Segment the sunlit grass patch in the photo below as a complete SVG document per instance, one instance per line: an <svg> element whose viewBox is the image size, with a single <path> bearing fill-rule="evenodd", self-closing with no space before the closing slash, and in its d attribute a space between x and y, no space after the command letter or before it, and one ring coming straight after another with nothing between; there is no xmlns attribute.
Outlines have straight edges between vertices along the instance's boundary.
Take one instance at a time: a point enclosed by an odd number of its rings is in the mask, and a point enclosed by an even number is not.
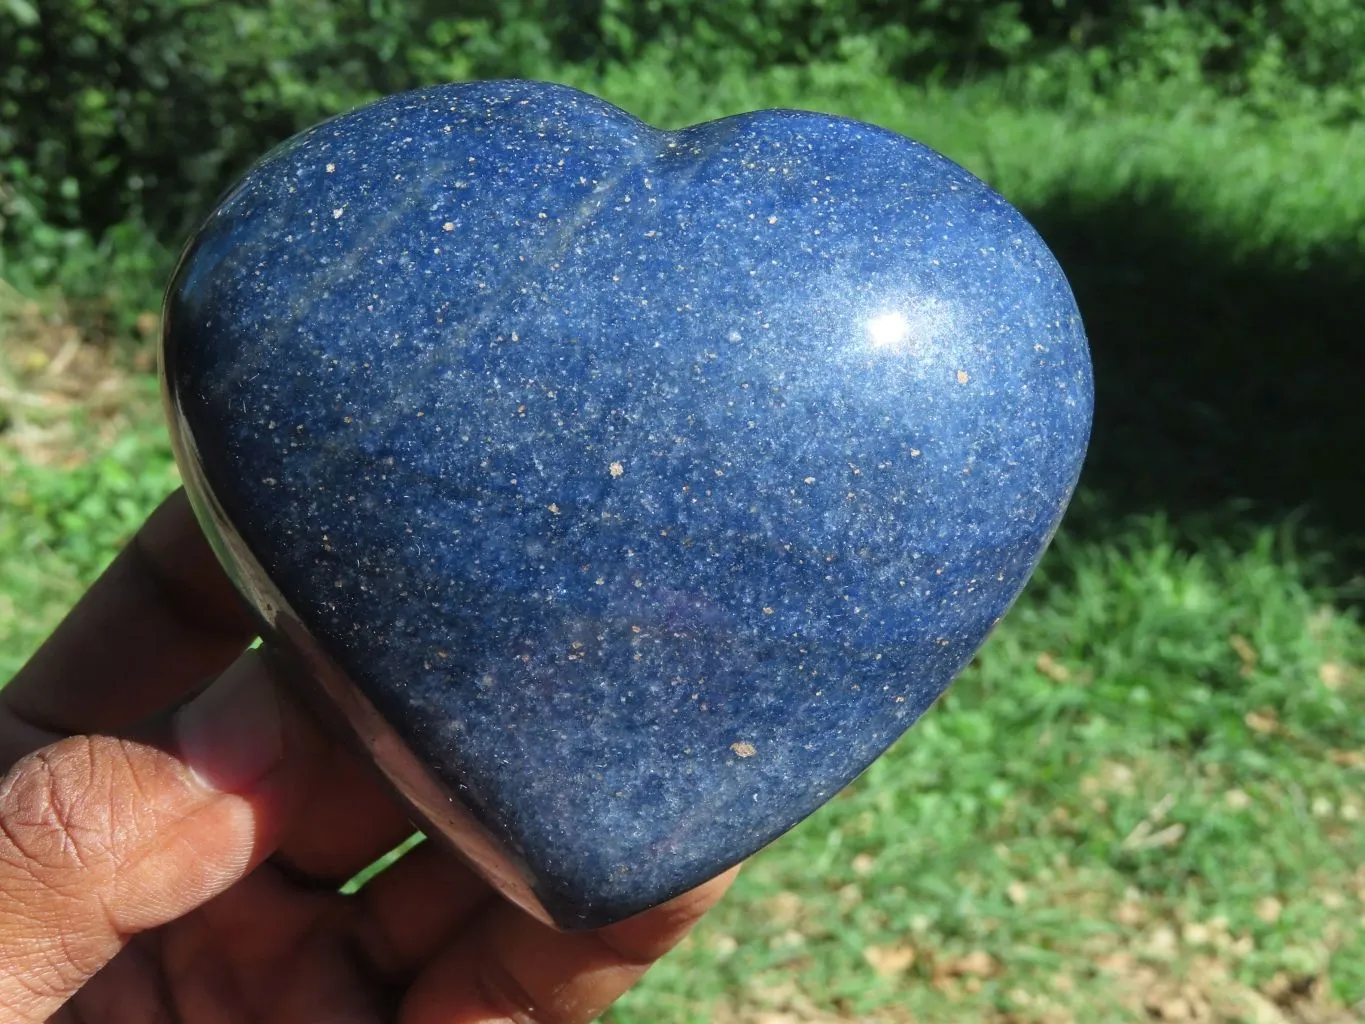
<svg viewBox="0 0 1365 1024"><path fill-rule="evenodd" d="M117 351L109 344L93 342L69 320L59 301L36 302L21 298L0 285L0 684L8 679L130 536L146 515L178 482L161 416L155 378L148 371L150 350Z"/></svg>
<svg viewBox="0 0 1365 1024"><path fill-rule="evenodd" d="M1150 1019L1292 1020L1364 997L1365 827L1365 631L1311 583L1312 571L1294 558L1288 536L1268 530L1191 551L1168 522L1148 518L1118 526L1109 541L1058 545L1036 583L946 699L847 792L752 862L726 905L615 1012L617 1021L726 1019L749 1021L853 1020L1121 1021Z"/></svg>

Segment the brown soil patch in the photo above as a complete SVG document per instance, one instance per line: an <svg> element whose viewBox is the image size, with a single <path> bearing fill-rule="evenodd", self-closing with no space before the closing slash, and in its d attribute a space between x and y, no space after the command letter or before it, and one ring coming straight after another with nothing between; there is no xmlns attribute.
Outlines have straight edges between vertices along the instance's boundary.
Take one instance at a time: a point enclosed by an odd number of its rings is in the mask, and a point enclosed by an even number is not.
<svg viewBox="0 0 1365 1024"><path fill-rule="evenodd" d="M134 373L150 371L154 362L153 339L158 328L155 314L144 314L138 325L142 343L121 357L107 340L90 338L83 333L60 303L40 303L21 296L0 280L0 447L32 464L68 467L82 463L92 451L108 446L125 422Z"/></svg>

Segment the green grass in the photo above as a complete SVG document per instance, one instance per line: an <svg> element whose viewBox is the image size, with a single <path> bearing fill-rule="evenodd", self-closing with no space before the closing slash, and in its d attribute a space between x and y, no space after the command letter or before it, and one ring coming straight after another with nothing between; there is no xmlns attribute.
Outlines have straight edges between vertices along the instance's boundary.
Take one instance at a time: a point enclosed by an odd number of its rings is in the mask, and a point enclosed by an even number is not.
<svg viewBox="0 0 1365 1024"><path fill-rule="evenodd" d="M162 426L155 380L150 375L119 372L97 356L88 381L74 382L86 395L74 402L67 397L73 389L48 379L42 368L55 344L43 347L44 338L60 329L17 317L0 302L0 684L9 679L158 502L178 484L168 438ZM16 368L24 356L33 360L33 366Z"/></svg>
<svg viewBox="0 0 1365 1024"><path fill-rule="evenodd" d="M648 68L586 85L665 125L755 106L799 105L862 117L924 139L988 178L1038 221L1072 276L1096 349L1099 421L1081 503L1028 592L947 697L852 788L751 862L725 905L610 1015L626 1022L981 1021L1014 1024L1151 1020L1310 1021L1365 999L1365 630L1336 585L1357 571L1350 475L1328 457L1352 413L1353 376L1331 361L1359 332L1365 241L1365 132L1293 117L1270 123L1210 105L1051 112L1014 109L987 86L952 94L904 88L829 70L677 85L650 81ZM16 669L175 478L149 374L107 371L118 400L48 403L49 322L0 307L0 532L0 682ZM1313 530L1284 526L1280 512L1307 502ZM1255 498L1238 511L1227 497Z"/></svg>
<svg viewBox="0 0 1365 1024"><path fill-rule="evenodd" d="M1283 975L1327 978L1336 999L1348 1004L1365 996L1365 791L1365 697L1356 668L1365 654L1365 632L1304 581L1306 570L1271 530L1183 554L1169 523L1146 519L1128 524L1103 543L1058 543L1030 591L945 699L846 793L752 862L726 906L615 1013L618 1021L717 1019L726 1004L764 1005L799 1017L803 1006L856 1017L900 1006L923 1020L993 1020L1007 1009L1033 1021L1049 1007L1087 1021L1142 1019L1141 1003L1163 979L1206 969L1196 959L1212 957L1229 973L1226 982L1198 981L1205 997L1226 1004Z"/></svg>
<svg viewBox="0 0 1365 1024"><path fill-rule="evenodd" d="M1365 181L1356 171L1365 155L1365 124L1325 127L1312 111L1287 108L1284 116L1270 121L1233 105L1204 102L1178 103L1171 96L1118 105L1093 102L1068 110L1023 107L1011 102L998 83L987 82L955 90L913 88L839 67L803 72L787 68L756 75L739 74L713 82L676 82L660 70L654 82L649 68L619 68L602 80L567 72L562 80L594 92L665 128L763 107L795 106L871 121L934 146L985 179L1021 207L1036 209L1064 195L1069 203L1098 205L1120 194L1173 193L1192 219L1191 229L1245 255L1274 250L1291 265L1324 245L1365 244Z"/></svg>

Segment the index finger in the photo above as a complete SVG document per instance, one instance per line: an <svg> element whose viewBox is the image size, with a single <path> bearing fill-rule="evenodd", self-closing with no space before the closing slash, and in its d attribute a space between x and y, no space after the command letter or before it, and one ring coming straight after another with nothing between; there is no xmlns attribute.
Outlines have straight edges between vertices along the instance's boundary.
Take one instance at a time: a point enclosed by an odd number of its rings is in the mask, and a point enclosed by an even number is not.
<svg viewBox="0 0 1365 1024"><path fill-rule="evenodd" d="M182 489L166 499L28 663L0 693L0 717L9 719L0 737L25 737L39 730L60 734L115 731L170 705L197 684L227 667L254 637L255 628L203 536ZM4 765L29 751L5 749L17 742L11 739L0 750Z"/></svg>

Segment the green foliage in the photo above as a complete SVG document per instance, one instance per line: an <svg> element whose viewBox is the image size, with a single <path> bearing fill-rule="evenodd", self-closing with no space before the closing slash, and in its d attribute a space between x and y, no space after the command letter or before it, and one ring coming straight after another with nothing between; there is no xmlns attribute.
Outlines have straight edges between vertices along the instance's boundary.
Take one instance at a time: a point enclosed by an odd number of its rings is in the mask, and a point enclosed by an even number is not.
<svg viewBox="0 0 1365 1024"><path fill-rule="evenodd" d="M90 584L151 511L178 483L168 440L159 422L159 405L154 380L139 378L125 403L135 419L110 442L99 442L97 429L77 419L73 432L86 443L57 465L26 460L0 444L0 587L0 683L8 679L84 588Z"/></svg>
<svg viewBox="0 0 1365 1024"><path fill-rule="evenodd" d="M12 244L0 246L0 281L22 294L33 295L48 291L55 292L71 318L91 340L130 338L139 316L159 307L162 288L172 266L173 251L138 222L126 222L113 225L97 237L78 227L58 227L41 219L23 196L10 197ZM0 203L6 198L0 185Z"/></svg>
<svg viewBox="0 0 1365 1024"><path fill-rule="evenodd" d="M1365 9L1351 0L1205 0L1177 5L1158 0L1015 0L1011 2L856 0L648 0L605 0L568 6L544 0L474 0L457 5L361 0L145 0L7 0L0 13L0 244L32 279L45 282L77 244L64 233L79 228L98 240L114 224L144 224L171 245L181 240L229 181L272 144L315 121L379 95L437 81L496 76L557 77L647 65L659 69L661 91L678 94L680 84L780 70L866 81L881 74L917 81L961 81L1002 74L1017 96L1056 104L1093 104L1115 95L1143 97L1214 92L1242 97L1257 110L1314 104L1330 115L1345 116L1365 111Z"/></svg>

